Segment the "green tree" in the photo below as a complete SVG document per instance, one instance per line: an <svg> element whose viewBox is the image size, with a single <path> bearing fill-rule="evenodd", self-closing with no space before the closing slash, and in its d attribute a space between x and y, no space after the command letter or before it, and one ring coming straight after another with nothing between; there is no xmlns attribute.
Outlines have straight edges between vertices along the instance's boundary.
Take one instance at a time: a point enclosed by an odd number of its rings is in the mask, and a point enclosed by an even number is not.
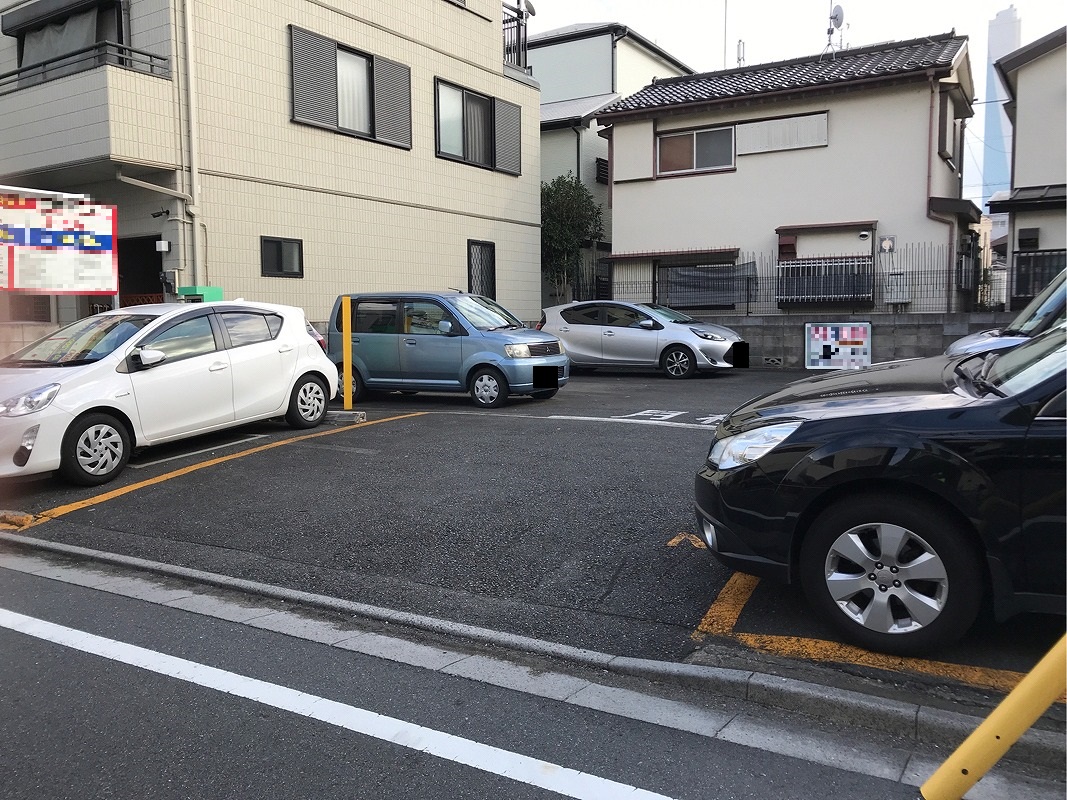
<svg viewBox="0 0 1067 800"><path fill-rule="evenodd" d="M562 297L567 286L580 284L581 252L582 246L603 236L602 207L596 203L591 193L577 177L569 172L541 185L541 268L544 279L552 285L558 297Z"/></svg>

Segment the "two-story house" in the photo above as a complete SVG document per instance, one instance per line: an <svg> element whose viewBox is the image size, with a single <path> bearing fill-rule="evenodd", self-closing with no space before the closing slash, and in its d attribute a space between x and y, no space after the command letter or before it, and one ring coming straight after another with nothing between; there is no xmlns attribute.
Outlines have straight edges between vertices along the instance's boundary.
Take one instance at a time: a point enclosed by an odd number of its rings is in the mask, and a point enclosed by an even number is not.
<svg viewBox="0 0 1067 800"><path fill-rule="evenodd" d="M1013 126L1011 189L1005 198L990 201L990 212L1008 212L1007 254L1010 294L1013 305L1019 307L1048 284L1067 264L1067 28L1061 28L997 60L995 67L1007 91L1006 113Z"/></svg>
<svg viewBox="0 0 1067 800"><path fill-rule="evenodd" d="M178 296L244 298L301 305L311 321L324 321L334 299L342 291L459 287L493 296L524 318L535 319L539 311L539 91L526 66L526 10L494 0L418 0L371 4L341 0L277 3L261 0L33 0L0 5L0 184L86 195L96 203L117 206L119 290L112 302L124 304L163 299L162 273L172 272ZM84 316L100 298L27 296L0 291L0 320L33 318L53 324Z"/></svg>
<svg viewBox="0 0 1067 800"><path fill-rule="evenodd" d="M610 144L612 167L612 252L606 285L616 297L653 300L682 308L744 314L952 311L971 310L977 296L976 236L970 227L981 218L977 206L961 198L964 126L972 114L974 90L965 37L953 33L839 51L829 47L820 55L703 74L661 79L597 113Z"/></svg>
<svg viewBox="0 0 1067 800"><path fill-rule="evenodd" d="M587 299L592 288L592 277L596 259L611 251L611 213L608 194L609 166L607 141L599 135L595 117L602 108L641 89L655 79L693 74L692 69L654 43L627 26L614 22L578 24L529 36L528 62L541 90L541 180L547 182L569 173L580 180L603 210L604 238L586 250L580 285L570 287L576 299ZM556 299L546 297L546 305Z"/></svg>

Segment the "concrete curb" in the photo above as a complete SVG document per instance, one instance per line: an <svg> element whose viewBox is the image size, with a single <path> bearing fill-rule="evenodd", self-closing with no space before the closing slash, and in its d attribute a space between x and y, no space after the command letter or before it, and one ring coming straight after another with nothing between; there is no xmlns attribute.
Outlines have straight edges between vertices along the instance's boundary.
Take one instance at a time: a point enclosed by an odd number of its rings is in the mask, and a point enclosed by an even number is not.
<svg viewBox="0 0 1067 800"><path fill-rule="evenodd" d="M43 540L0 529L0 542L144 571L329 611L334 611L478 643L556 659L619 674L703 690L781 710L896 735L915 742L953 749L979 725L983 717L900 701L759 672L619 656L450 621L266 584L129 556ZM1011 749L1011 760L1046 767L1061 767L1067 754L1063 734L1031 728ZM0 511L0 523L4 522L6 512Z"/></svg>

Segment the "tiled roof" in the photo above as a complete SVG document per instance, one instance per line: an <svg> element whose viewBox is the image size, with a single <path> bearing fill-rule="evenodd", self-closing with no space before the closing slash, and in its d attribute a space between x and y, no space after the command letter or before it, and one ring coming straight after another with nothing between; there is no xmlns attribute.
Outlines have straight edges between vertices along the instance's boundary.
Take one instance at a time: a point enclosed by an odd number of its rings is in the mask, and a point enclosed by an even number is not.
<svg viewBox="0 0 1067 800"><path fill-rule="evenodd" d="M952 33L901 42L894 42L791 60L708 73L662 79L604 109L600 117L638 112L665 107L716 102L790 90L805 91L823 87L924 73L929 68L950 69L968 38Z"/></svg>

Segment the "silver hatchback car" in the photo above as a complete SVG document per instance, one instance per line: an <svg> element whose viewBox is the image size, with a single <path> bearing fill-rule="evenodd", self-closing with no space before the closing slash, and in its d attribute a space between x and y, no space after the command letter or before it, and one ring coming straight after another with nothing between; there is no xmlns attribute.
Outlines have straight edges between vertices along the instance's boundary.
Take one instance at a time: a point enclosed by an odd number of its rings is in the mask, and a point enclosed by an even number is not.
<svg viewBox="0 0 1067 800"><path fill-rule="evenodd" d="M698 321L668 307L652 303L633 303L618 301L585 301L545 308L537 328L557 336L565 345L573 365L586 368L616 366L658 367L670 378L686 378L702 370L748 367L749 347L740 335L727 327Z"/></svg>

